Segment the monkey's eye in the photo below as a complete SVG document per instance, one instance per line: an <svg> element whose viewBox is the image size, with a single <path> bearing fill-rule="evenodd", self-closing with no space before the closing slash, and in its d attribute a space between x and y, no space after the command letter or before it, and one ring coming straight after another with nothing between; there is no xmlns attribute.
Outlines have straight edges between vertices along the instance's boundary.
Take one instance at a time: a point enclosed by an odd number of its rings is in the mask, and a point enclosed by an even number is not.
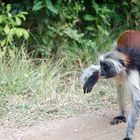
<svg viewBox="0 0 140 140"><path fill-rule="evenodd" d="M123 60L119 59L119 61L122 65L124 68L125 65Z"/></svg>
<svg viewBox="0 0 140 140"><path fill-rule="evenodd" d="M105 63L103 63L103 67L106 72L108 72L110 69L110 67Z"/></svg>

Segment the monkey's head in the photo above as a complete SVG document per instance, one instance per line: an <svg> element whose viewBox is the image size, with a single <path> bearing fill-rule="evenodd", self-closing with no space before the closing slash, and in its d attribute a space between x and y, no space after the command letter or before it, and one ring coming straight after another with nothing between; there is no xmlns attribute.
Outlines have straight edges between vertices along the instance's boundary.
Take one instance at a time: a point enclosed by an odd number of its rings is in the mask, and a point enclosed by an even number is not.
<svg viewBox="0 0 140 140"><path fill-rule="evenodd" d="M92 65L86 69L85 69L80 78L83 85L83 87L84 93L88 93L92 90L93 86L97 83L100 77L100 76L107 79L110 78L114 77L121 73L125 68L124 60L120 53L116 51L113 51L109 52L105 54L100 57L100 65Z"/></svg>
<svg viewBox="0 0 140 140"><path fill-rule="evenodd" d="M106 78L111 78L116 76L117 75L122 71L123 71L125 65L123 60L120 58L120 54L116 51L112 51L110 52L109 52L105 54L99 58L100 60L100 75L105 78L108 79Z"/></svg>

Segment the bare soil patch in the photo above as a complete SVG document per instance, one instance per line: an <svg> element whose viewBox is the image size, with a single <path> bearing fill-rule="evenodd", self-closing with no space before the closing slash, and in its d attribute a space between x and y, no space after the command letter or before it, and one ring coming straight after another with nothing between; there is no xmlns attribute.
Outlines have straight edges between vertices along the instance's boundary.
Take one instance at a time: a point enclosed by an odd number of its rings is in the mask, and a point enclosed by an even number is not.
<svg viewBox="0 0 140 140"><path fill-rule="evenodd" d="M65 119L58 120L46 122L41 122L33 126L29 127L12 128L4 127L0 127L0 140L122 140L124 136L125 128L126 123L122 123L114 126L110 125L110 119L117 114L113 111L106 111L102 113L100 112L95 112L79 115L81 116L72 117ZM135 131L135 135L134 140L139 140L140 138L140 120L137 125L137 127Z"/></svg>

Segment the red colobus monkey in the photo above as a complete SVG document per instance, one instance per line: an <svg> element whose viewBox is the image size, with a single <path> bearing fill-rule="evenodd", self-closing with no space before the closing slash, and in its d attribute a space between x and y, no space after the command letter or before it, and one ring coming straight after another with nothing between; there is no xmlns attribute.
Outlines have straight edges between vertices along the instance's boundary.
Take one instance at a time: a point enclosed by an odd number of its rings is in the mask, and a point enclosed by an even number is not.
<svg viewBox="0 0 140 140"><path fill-rule="evenodd" d="M123 86L127 85L131 96L132 106L131 110L128 117L127 122L125 137L123 140L132 140L133 134L137 121L140 111L140 32L138 31L130 30L126 30L128 31L123 32L118 39L114 50L106 53L107 54L102 55L99 57L100 63L99 65L92 65L86 69L85 70L81 76L81 80L83 84L84 93L86 93L90 92L97 81L98 81L99 77L103 77L106 79L111 78L115 78L117 82L117 92L120 111L120 115L114 118L111 122L111 124L117 124L121 122L126 122L126 112L124 99L125 97L124 95L125 87Z"/></svg>

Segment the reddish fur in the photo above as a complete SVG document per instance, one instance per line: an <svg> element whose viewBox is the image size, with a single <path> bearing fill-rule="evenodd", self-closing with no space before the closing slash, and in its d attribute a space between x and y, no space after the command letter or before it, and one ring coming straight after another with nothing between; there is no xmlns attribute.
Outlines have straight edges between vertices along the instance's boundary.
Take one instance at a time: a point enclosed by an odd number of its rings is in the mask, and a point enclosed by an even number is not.
<svg viewBox="0 0 140 140"><path fill-rule="evenodd" d="M122 33L117 41L117 48L122 46L125 47L130 47L135 48L140 50L140 32L138 31L132 30L128 30Z"/></svg>
<svg viewBox="0 0 140 140"><path fill-rule="evenodd" d="M138 31L132 30L128 30L124 32L120 35L120 36L117 41L117 45L116 49L123 49L121 48L128 50L128 49L132 50L129 52L131 52L134 50L138 50L135 52L140 52L140 32ZM126 65L131 65L132 59L134 59L137 61L139 61L137 57L136 59L134 57L132 58L131 57L128 52L129 51L124 52L126 51L119 51L120 53L120 57L123 61L124 60L125 65L128 66Z"/></svg>

